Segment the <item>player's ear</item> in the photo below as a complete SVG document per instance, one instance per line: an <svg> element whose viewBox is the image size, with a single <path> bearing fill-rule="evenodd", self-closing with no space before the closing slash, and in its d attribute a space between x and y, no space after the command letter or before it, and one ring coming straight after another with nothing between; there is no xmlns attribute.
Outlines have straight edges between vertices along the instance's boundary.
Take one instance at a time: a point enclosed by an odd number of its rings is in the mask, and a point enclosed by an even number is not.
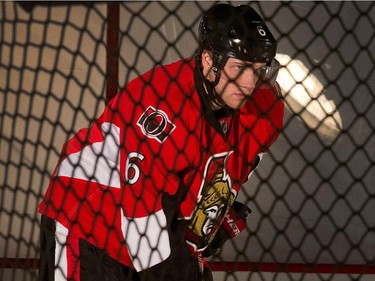
<svg viewBox="0 0 375 281"><path fill-rule="evenodd" d="M201 59L203 71L204 76L208 76L212 69L213 63L212 54L208 50L204 50L201 55L202 56Z"/></svg>

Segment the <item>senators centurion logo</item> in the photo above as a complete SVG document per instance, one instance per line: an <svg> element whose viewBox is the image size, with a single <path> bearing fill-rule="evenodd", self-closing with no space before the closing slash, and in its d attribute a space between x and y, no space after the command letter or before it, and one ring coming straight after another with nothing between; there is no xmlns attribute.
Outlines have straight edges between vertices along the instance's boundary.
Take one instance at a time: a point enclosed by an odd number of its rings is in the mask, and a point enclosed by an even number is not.
<svg viewBox="0 0 375 281"><path fill-rule="evenodd" d="M207 162L200 192L196 208L191 217L187 222L187 225L191 232L188 236L188 243L198 250L204 249L212 240L215 235L217 230L234 201L236 195L236 191L232 189L230 176L226 173L226 161L231 152L225 152L227 153L217 154L211 157Z"/></svg>
<svg viewBox="0 0 375 281"><path fill-rule="evenodd" d="M176 126L169 120L165 112L161 110L157 110L150 105L146 110L141 116L137 122L137 124L141 129L144 135L148 137L156 139L160 143L164 142L168 136L172 133Z"/></svg>

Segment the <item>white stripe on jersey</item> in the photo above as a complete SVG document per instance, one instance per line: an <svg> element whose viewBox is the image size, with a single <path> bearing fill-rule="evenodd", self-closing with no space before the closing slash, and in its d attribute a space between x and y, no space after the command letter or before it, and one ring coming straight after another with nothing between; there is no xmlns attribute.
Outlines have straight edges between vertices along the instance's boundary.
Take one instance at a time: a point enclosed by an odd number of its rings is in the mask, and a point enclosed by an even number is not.
<svg viewBox="0 0 375 281"><path fill-rule="evenodd" d="M160 263L168 258L171 252L168 232L166 227L167 225L166 218L162 209L154 214L150 214L149 216L140 218L129 218L124 216L122 211L122 230L131 259L136 270L141 271Z"/></svg>
<svg viewBox="0 0 375 281"><path fill-rule="evenodd" d="M85 146L81 151L71 154L65 159L61 163L56 174L58 176L63 176L90 181L116 188L120 188L119 157L120 153L119 150L120 146L119 127L118 127L111 123L106 122L101 125L101 129L104 136L104 141L94 143L91 145Z"/></svg>
<svg viewBox="0 0 375 281"><path fill-rule="evenodd" d="M56 222L55 241L56 241L55 246L56 246L55 251L55 268L54 275L55 281L66 281L67 279L68 274L67 255L67 241L68 229L58 222Z"/></svg>

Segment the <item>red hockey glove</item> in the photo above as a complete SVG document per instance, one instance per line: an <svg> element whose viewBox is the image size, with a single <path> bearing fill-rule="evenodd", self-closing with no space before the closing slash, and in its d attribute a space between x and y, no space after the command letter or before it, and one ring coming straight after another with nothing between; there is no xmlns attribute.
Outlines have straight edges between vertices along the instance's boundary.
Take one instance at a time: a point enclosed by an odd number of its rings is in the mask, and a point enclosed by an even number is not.
<svg viewBox="0 0 375 281"><path fill-rule="evenodd" d="M251 213L251 209L245 205L237 201L235 201L232 206L228 213L225 217L223 222L221 226L218 230L213 240L203 253L203 257L208 257L216 253L223 245L228 239L232 239L239 235L243 231L246 226L246 220L247 216Z"/></svg>

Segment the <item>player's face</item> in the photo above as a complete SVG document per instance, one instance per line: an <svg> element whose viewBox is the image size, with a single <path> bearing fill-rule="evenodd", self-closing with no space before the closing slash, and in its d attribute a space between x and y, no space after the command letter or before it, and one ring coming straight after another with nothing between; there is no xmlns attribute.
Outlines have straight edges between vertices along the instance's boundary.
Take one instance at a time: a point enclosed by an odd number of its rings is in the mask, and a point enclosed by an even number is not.
<svg viewBox="0 0 375 281"><path fill-rule="evenodd" d="M265 63L255 63L244 61L234 58L228 58L228 59L224 68L220 73L220 78L218 83L215 88L216 93L220 96L222 101L228 106L233 109L239 109L245 104L247 99L251 96L258 80L260 71L265 65ZM204 51L202 54L202 58L203 72L207 79L211 81L215 80L216 76L215 72L212 70L213 64L210 52ZM213 102L212 108L218 110L219 106Z"/></svg>
<svg viewBox="0 0 375 281"><path fill-rule="evenodd" d="M242 107L245 103L247 99L251 96L256 86L259 76L261 69L266 65L263 63L254 63L248 62L233 58L229 58L224 68L221 72L220 80L218 84L215 88L216 92L221 98L224 103L229 107L233 109L238 109Z"/></svg>

